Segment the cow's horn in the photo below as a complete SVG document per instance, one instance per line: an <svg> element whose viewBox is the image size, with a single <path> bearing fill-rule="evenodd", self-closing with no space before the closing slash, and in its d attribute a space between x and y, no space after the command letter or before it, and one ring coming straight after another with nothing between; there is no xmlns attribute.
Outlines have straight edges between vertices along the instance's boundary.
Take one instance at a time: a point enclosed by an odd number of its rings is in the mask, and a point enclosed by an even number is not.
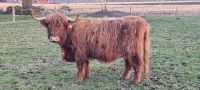
<svg viewBox="0 0 200 90"><path fill-rule="evenodd" d="M69 20L73 22L77 21L79 17L79 12L75 20L73 20L69 18Z"/></svg>
<svg viewBox="0 0 200 90"><path fill-rule="evenodd" d="M37 18L35 17L33 13L33 10L31 10L31 15L34 20L38 20L39 21L45 19L47 17Z"/></svg>

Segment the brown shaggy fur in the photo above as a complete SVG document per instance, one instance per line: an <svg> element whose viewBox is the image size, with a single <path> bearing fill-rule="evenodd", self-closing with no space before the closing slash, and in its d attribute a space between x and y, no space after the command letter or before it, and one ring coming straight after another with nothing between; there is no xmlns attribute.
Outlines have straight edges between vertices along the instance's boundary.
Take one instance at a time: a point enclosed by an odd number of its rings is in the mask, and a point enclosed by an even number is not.
<svg viewBox="0 0 200 90"><path fill-rule="evenodd" d="M140 17L136 16L130 16L118 18L111 18L93 19L79 18L75 21L69 20L64 14L56 13L50 16L45 19L40 21L42 25L44 25L48 30L48 38L55 36L59 37L60 41L56 42L61 47L62 59L71 62L76 62L78 70L78 74L77 81L82 81L83 77L83 71L85 68L85 76L88 77L90 76L89 63L89 59L97 59L102 62L109 63L117 59L118 58L123 57L125 61L125 70L120 79L126 79L129 75L131 68L133 67L135 71L135 75L132 81L135 84L141 82L142 76L142 72L144 72L144 77L148 76L149 70L149 42L149 29L148 24L145 20Z"/></svg>

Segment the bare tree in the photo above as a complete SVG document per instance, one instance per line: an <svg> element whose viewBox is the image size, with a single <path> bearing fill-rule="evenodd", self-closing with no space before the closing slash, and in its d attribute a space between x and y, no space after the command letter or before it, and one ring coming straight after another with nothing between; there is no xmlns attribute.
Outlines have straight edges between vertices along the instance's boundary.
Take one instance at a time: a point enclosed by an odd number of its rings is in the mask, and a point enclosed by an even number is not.
<svg viewBox="0 0 200 90"><path fill-rule="evenodd" d="M125 1L125 0L123 0L122 3L123 5Z"/></svg>
<svg viewBox="0 0 200 90"><path fill-rule="evenodd" d="M0 2L6 2L6 0L0 0Z"/></svg>
<svg viewBox="0 0 200 90"><path fill-rule="evenodd" d="M22 0L22 7L25 9L30 9L32 6L32 0Z"/></svg>
<svg viewBox="0 0 200 90"><path fill-rule="evenodd" d="M107 11L107 0L105 0L105 7L104 11Z"/></svg>
<svg viewBox="0 0 200 90"><path fill-rule="evenodd" d="M22 0L22 6L24 10L24 14L30 14L31 11L30 10L32 7L32 0Z"/></svg>
<svg viewBox="0 0 200 90"><path fill-rule="evenodd" d="M101 0L101 10L103 10L103 6L104 0Z"/></svg>
<svg viewBox="0 0 200 90"><path fill-rule="evenodd" d="M107 0L101 0L101 10L103 11L107 11Z"/></svg>

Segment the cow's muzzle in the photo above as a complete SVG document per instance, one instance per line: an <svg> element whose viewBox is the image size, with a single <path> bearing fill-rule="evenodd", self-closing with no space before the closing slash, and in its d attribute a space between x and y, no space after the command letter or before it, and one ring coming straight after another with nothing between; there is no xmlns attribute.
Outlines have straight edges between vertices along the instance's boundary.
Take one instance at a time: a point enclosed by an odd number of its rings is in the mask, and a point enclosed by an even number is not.
<svg viewBox="0 0 200 90"><path fill-rule="evenodd" d="M60 38L56 36L51 36L49 39L49 41L54 43L59 42L60 42Z"/></svg>

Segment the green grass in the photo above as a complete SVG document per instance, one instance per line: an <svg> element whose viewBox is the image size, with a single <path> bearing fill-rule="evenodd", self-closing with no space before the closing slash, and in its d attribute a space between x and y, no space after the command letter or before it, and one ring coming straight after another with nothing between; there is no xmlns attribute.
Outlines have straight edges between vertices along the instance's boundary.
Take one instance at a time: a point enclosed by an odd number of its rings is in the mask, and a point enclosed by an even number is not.
<svg viewBox="0 0 200 90"><path fill-rule="evenodd" d="M182 89L197 90L200 86L200 21L200 17L196 16L186 17L167 17L144 17L149 21L151 28L151 64L151 73L148 79L144 81L138 85L134 85L130 84L131 78L125 81L117 80L122 73L124 68L124 64L123 60L119 60L111 64L102 64L97 61L93 60L90 65L92 73L92 77L89 79L84 79L81 85L75 84L75 79L77 70L75 64L61 62L60 51L58 45L48 42L47 38L47 34L45 28L41 26L38 22L32 20L30 16L16 16L16 22L12 22L11 16L0 15L0 89L13 89L44 90L50 89L57 90L61 89L72 90L121 90L130 89L136 90L153 89L164 90L168 89L173 90Z"/></svg>

